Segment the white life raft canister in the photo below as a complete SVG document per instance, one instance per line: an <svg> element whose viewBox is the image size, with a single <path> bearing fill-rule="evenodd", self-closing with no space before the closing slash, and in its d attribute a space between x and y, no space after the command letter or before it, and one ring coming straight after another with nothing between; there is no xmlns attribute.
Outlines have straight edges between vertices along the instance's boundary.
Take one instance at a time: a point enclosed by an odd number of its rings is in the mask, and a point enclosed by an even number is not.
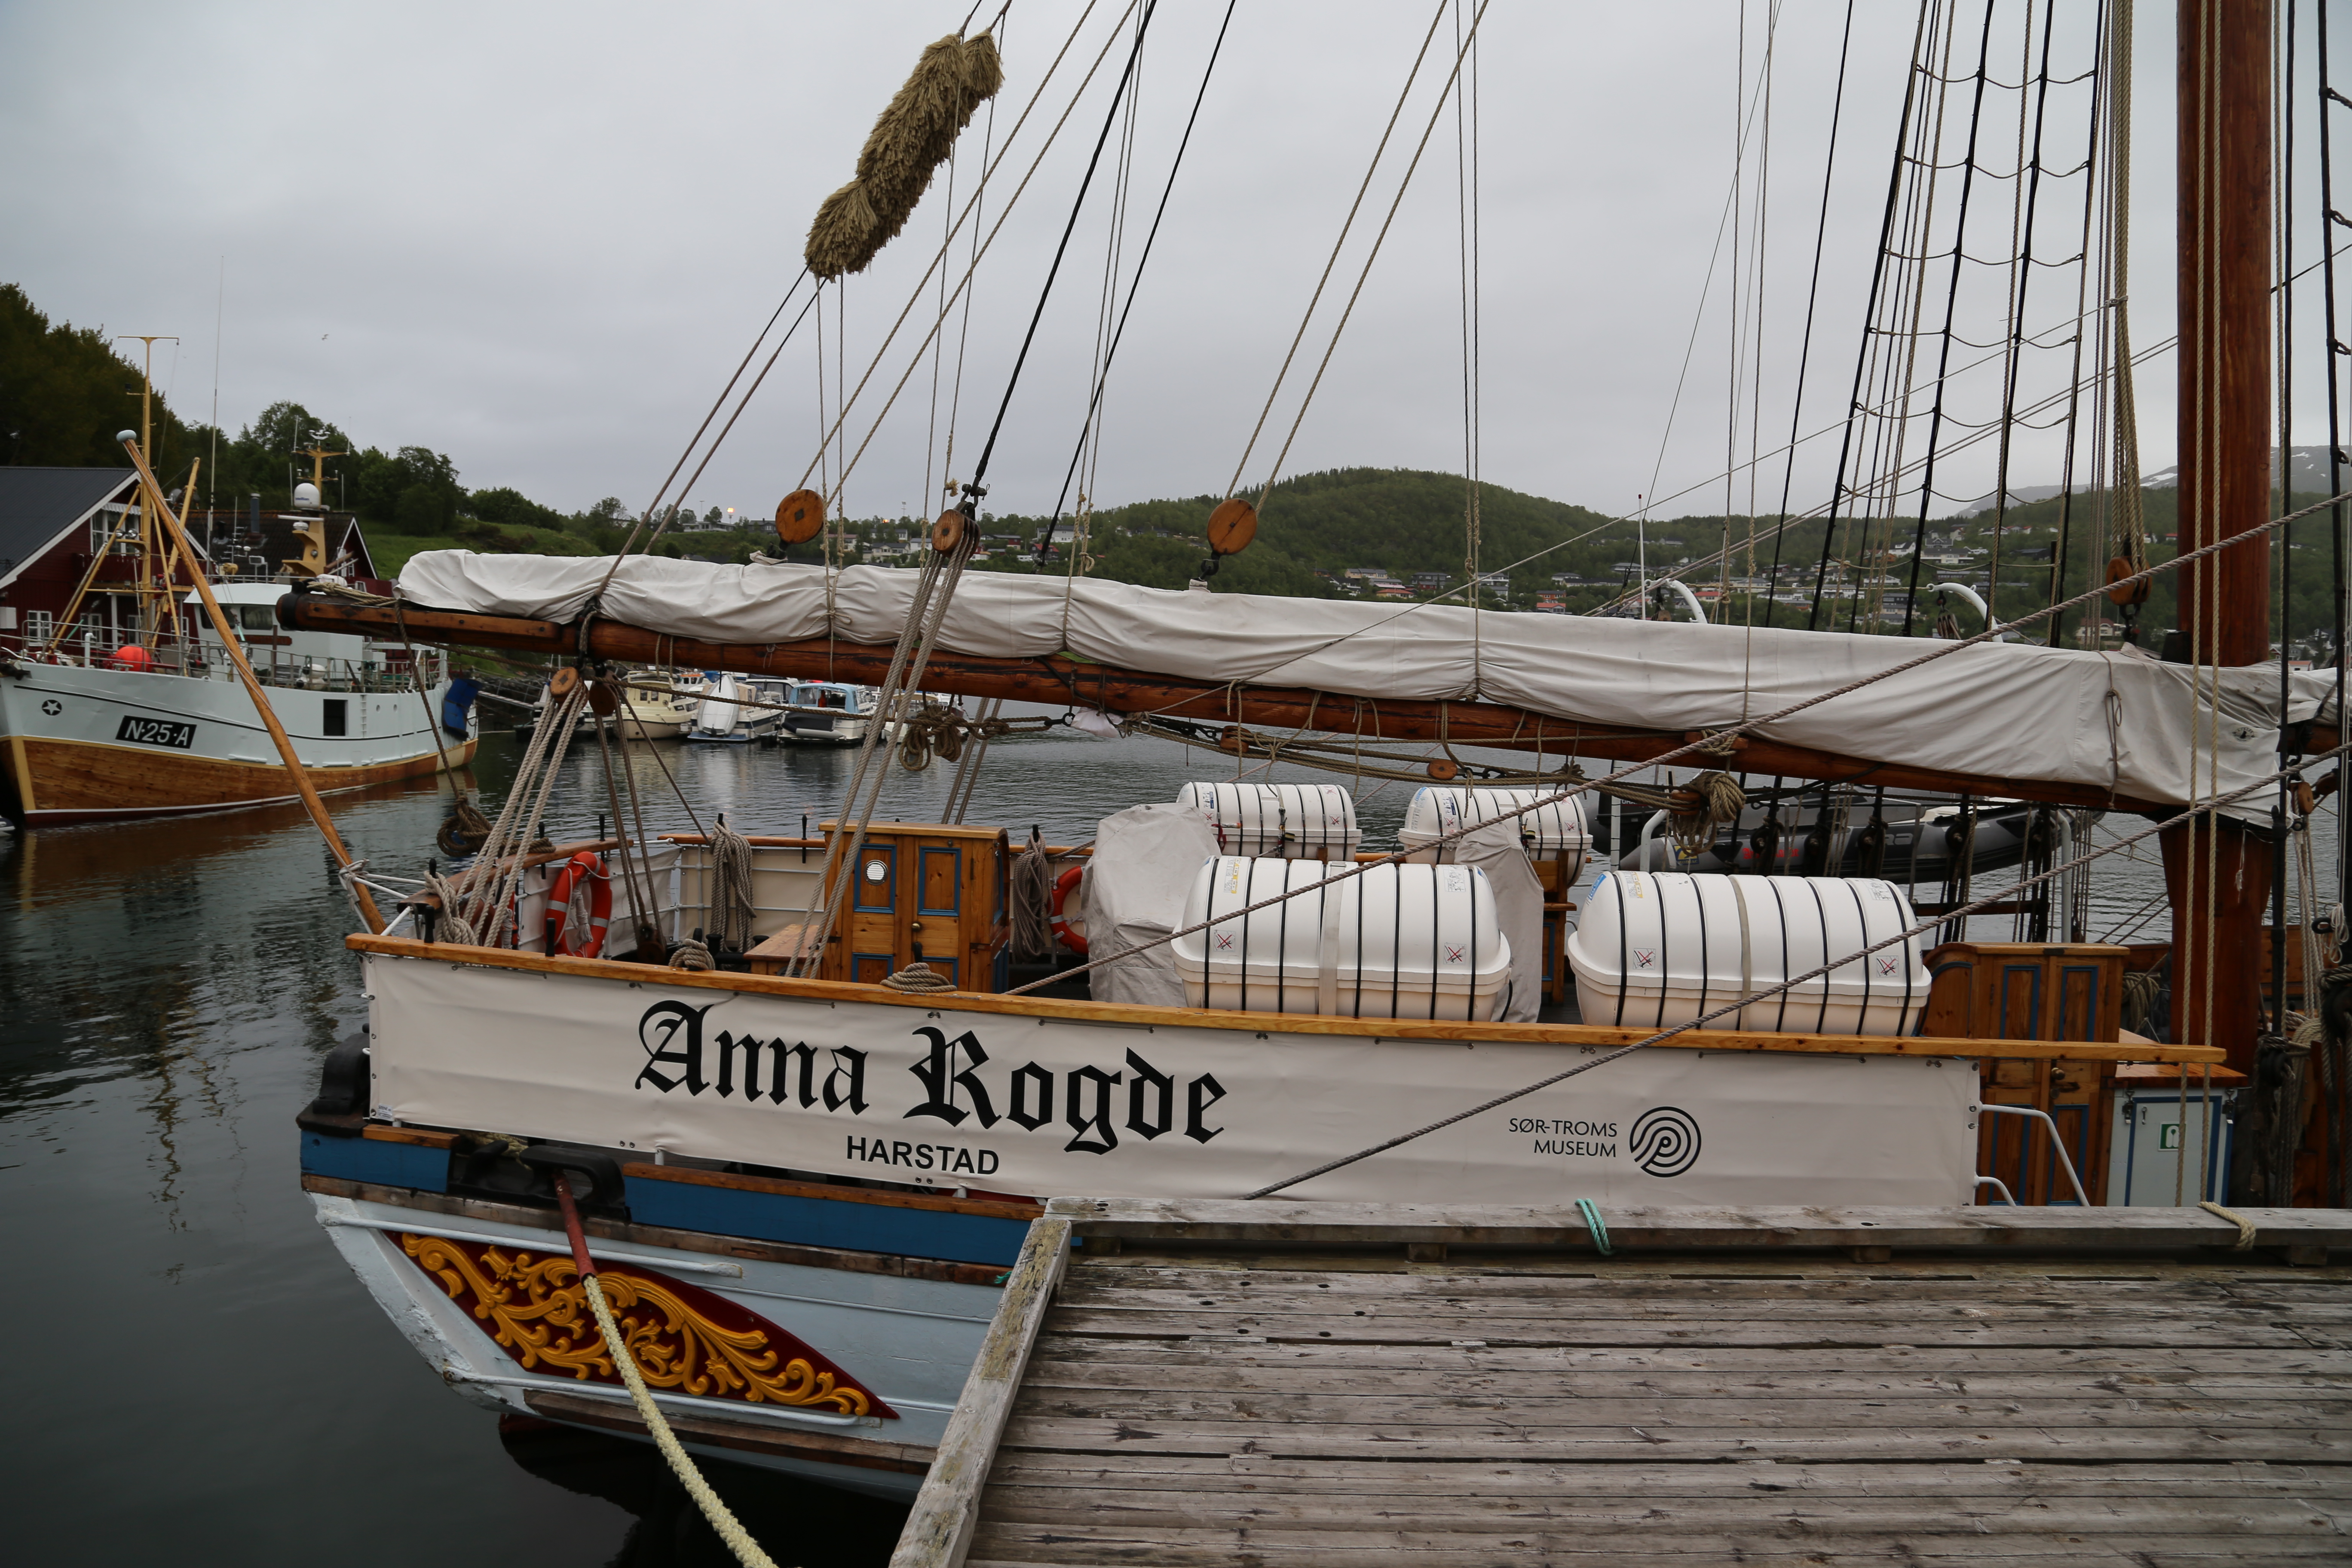
<svg viewBox="0 0 2352 1568"><path fill-rule="evenodd" d="M1188 896L1181 925L1219 922L1174 940L1175 963L1191 1006L1245 1011L1466 1021L1499 1017L1511 978L1511 949L1497 922L1493 891L1483 870L1475 867L1385 863L1320 887L1335 868L1315 861L1219 857L1203 864ZM1218 918L1295 889L1311 889L1245 916Z"/></svg>
<svg viewBox="0 0 2352 1568"><path fill-rule="evenodd" d="M1558 799L1559 791L1538 787L1465 787L1458 786L1423 786L1412 795L1397 838L1418 859L1444 857L1444 847L1430 849L1443 837L1508 817L1531 858L1567 860L1562 887L1572 885L1580 875L1590 847L1590 830L1582 795Z"/></svg>
<svg viewBox="0 0 2352 1568"><path fill-rule="evenodd" d="M1336 784L1227 783L1189 783L1181 789L1178 801L1201 810L1210 822L1224 854L1241 857L1342 860L1351 858L1361 839L1352 798L1345 787Z"/></svg>
<svg viewBox="0 0 2352 1568"><path fill-rule="evenodd" d="M1704 1026L1712 1030L1886 1036L1910 1033L1926 1005L1929 983L1917 936L1864 954L1861 950L1904 931L1915 922L1911 907L1898 885L1880 879L1634 872L1620 870L1598 879L1567 948L1584 1024L1646 1029L1679 1025L1736 1002L1741 996L1854 953L1832 971L1767 997Z"/></svg>

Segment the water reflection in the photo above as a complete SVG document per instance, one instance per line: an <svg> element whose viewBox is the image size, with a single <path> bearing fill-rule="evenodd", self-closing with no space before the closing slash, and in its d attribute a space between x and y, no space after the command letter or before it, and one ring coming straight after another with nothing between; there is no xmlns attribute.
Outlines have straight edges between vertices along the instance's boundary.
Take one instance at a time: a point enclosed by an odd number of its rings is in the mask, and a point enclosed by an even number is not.
<svg viewBox="0 0 2352 1568"><path fill-rule="evenodd" d="M735 1559L656 1451L647 1445L522 1416L499 1419L499 1440L521 1469L570 1492L612 1503L633 1518L620 1544L608 1560L609 1568L732 1568ZM768 1470L718 1461L697 1460L701 1472L744 1528L772 1557L807 1568L840 1568L887 1562L905 1520L905 1506L838 1491Z"/></svg>

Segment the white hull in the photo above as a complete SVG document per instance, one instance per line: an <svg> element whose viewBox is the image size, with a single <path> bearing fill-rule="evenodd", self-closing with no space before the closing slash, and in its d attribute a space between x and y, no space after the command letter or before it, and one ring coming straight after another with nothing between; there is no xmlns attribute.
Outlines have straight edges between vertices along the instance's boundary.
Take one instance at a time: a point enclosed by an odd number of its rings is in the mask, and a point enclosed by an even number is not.
<svg viewBox="0 0 2352 1568"><path fill-rule="evenodd" d="M781 1325L857 1375L897 1413L894 1418L859 1417L655 1392L656 1403L671 1417L717 1416L789 1439L797 1435L881 1440L925 1448L936 1447L993 1312L1000 1291L992 1287L742 1258L719 1261L710 1254L632 1242L590 1247L596 1258L637 1262L699 1287ZM524 1368L403 1248L403 1235L490 1239L538 1256L562 1256L569 1246L560 1227L541 1228L312 1193L316 1216L362 1284L434 1371L468 1402L502 1415L544 1415L530 1403L533 1394L599 1399L625 1419L631 1407L620 1387ZM895 1500L912 1498L921 1475L697 1442L689 1432L684 1445L701 1458L762 1466Z"/></svg>
<svg viewBox="0 0 2352 1568"><path fill-rule="evenodd" d="M0 671L0 766L10 815L31 826L191 813L299 798L275 745L243 685L216 671L211 678L26 662ZM471 760L474 741L436 733L428 715L439 715L444 684L421 696L415 689L330 690L291 686L266 686L267 698L318 789L331 792L431 773Z"/></svg>

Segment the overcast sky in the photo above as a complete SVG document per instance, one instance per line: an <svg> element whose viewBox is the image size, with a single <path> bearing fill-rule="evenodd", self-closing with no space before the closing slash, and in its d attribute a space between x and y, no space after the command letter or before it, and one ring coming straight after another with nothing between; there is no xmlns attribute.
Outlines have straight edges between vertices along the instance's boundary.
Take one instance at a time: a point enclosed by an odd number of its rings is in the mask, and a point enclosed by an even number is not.
<svg viewBox="0 0 2352 1568"><path fill-rule="evenodd" d="M25 4L0 3L0 272L58 320L183 339L159 347L158 377L184 416L219 415L233 431L274 399L296 398L366 443L446 450L469 486L509 485L567 510L611 493L643 505L796 273L807 222L927 42L957 28L970 0L884 5ZM1706 480L1724 468L1733 266L1723 231L1741 110L1763 59L1764 1L1740 0L1643 5L1493 0L1478 52L1481 468L1496 482L1613 511ZM1224 490L1431 17L1428 0L1301 5L1241 0L1108 386L1098 501ZM1445 109L1284 468L1464 466L1463 348L1456 131ZM1767 174L1759 424L1768 448L1788 431L1845 5L1835 0L1786 0L1775 37L1769 164L1756 117L1741 202L1752 237L1757 176ZM1911 44L1913 7L1867 0L1856 10L1803 426L1820 428L1846 395ZM963 478L993 417L1125 55L1117 42L978 269L953 466ZM1002 433L991 477L992 510L1050 508L1081 426L1114 183L1106 153ZM799 480L817 449L815 334L805 324L689 500L763 513ZM2153 4L2140 16L2133 331L2143 346L2172 331L2171 15ZM1209 0L1163 0L1142 56L1125 261L1131 270L1224 7ZM1449 13L1245 480L1263 479L1451 67L1455 22ZM927 359L848 479L851 513L923 511L931 378ZM946 193L937 183L902 236L843 296L853 384L939 247ZM1007 79L993 112L999 147L1084 8L1084 0L1014 0L1003 30ZM990 187L991 225L1125 4L1100 0ZM854 447L938 311L929 289L848 423ZM2170 359L2141 376L2142 442L2149 469L2171 461ZM1820 500L1835 438L1808 446L1794 500ZM2046 284L2030 327L2072 315L2072 281ZM959 208L972 185L985 110L958 154ZM2016 459L2016 483L2054 479L2056 458L2039 447ZM2014 99L1993 94L1987 138L2014 137ZM1989 489L1982 453L1938 489ZM1998 0L1995 33L2015 49L2018 0ZM1664 514L1722 509L1720 481ZM2062 26L2053 73L2084 46Z"/></svg>

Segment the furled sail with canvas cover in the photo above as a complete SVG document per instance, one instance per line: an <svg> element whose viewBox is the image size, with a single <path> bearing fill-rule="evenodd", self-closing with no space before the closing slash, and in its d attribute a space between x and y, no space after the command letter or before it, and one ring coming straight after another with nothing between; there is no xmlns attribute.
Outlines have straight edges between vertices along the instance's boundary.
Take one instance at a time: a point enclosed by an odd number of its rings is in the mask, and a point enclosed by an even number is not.
<svg viewBox="0 0 2352 1568"><path fill-rule="evenodd" d="M2183 805L2208 795L2211 717L2200 715L2191 668L2126 653L2074 651L2028 644L1983 644L1890 677L1933 645L1900 637L1300 599L1163 591L1112 582L980 573L963 577L940 630L944 650L1014 659L1055 655L1189 679L1279 685L1367 698L1496 701L1574 722L1696 731L1721 728L1834 689L1886 677L1756 731L1763 739L1991 777L2081 785L2146 802ZM900 637L919 574L899 568L727 564L635 556L621 561L433 551L414 557L399 580L403 599L433 608L571 622L597 596L599 616L684 637L749 646L828 637L886 646ZM2223 794L2267 775L2276 765L2277 729L2317 716L2333 679L2300 674L2283 715L2274 668L2251 667L2220 671L2219 785ZM2266 800L2240 809L2265 816Z"/></svg>

